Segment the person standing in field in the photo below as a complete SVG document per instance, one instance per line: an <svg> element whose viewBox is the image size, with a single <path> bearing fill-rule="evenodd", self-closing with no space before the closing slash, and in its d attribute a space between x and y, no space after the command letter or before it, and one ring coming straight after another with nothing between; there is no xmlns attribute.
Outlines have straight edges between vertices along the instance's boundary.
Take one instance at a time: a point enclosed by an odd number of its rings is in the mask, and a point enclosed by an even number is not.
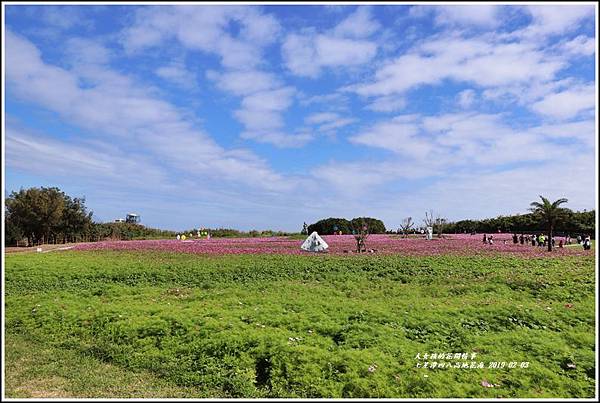
<svg viewBox="0 0 600 403"><path fill-rule="evenodd" d="M534 234L532 236L532 246L536 246L537 242L537 236L538 235Z"/></svg>
<svg viewBox="0 0 600 403"><path fill-rule="evenodd" d="M590 250L591 248L591 242L589 234L588 236L586 236L583 242L584 251L585 250Z"/></svg>
<svg viewBox="0 0 600 403"><path fill-rule="evenodd" d="M485 233L483 236L483 243L486 244L487 244L487 236Z"/></svg>
<svg viewBox="0 0 600 403"><path fill-rule="evenodd" d="M518 237L516 233L513 233L512 239L513 237L513 243L516 244L518 243Z"/></svg>
<svg viewBox="0 0 600 403"><path fill-rule="evenodd" d="M491 235L488 237L488 241L489 245L493 245L493 235Z"/></svg>
<svg viewBox="0 0 600 403"><path fill-rule="evenodd" d="M522 233L519 237L519 241L522 246L524 243L524 241L525 239L523 234Z"/></svg>

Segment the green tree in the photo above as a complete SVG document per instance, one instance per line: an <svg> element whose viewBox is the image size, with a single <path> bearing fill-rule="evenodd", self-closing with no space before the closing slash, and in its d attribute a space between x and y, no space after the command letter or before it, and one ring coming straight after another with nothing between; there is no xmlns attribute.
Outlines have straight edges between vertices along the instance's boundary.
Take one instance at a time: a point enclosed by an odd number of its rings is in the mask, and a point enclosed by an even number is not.
<svg viewBox="0 0 600 403"><path fill-rule="evenodd" d="M8 246L15 245L23 239L24 235L22 230L7 214L5 222L5 245Z"/></svg>
<svg viewBox="0 0 600 403"><path fill-rule="evenodd" d="M552 251L552 237L554 228L558 220L560 220L565 214L565 209L558 206L569 201L565 198L561 198L551 203L549 200L540 195L542 202L535 202L530 203L531 207L530 210L535 214L539 215L543 224L546 225L548 237L548 251Z"/></svg>
<svg viewBox="0 0 600 403"><path fill-rule="evenodd" d="M369 234L386 234L386 228L384 224L381 220L369 217L359 217L351 220L350 224L352 229L362 228L363 221L367 225Z"/></svg>
<svg viewBox="0 0 600 403"><path fill-rule="evenodd" d="M64 240L66 236L76 236L91 235L92 219L93 212L87 212L85 205L85 198L71 198L65 194L65 205L63 210L62 221L60 228L60 230Z"/></svg>
<svg viewBox="0 0 600 403"><path fill-rule="evenodd" d="M10 224L11 239L15 236L26 237L29 245L56 240L59 235L68 236L79 235L85 232L91 224L91 213L87 213L84 203L84 199L72 199L58 188L54 187L47 188L43 187L39 188L34 187L11 193L5 201L5 224ZM7 236L6 242L10 242Z"/></svg>
<svg viewBox="0 0 600 403"><path fill-rule="evenodd" d="M334 234L334 231L341 231L345 234L348 234L352 232L352 227L351 223L347 219L341 218L335 218L332 217L320 220L313 224L309 225L307 229L309 234L315 231L321 235L330 235Z"/></svg>
<svg viewBox="0 0 600 403"><path fill-rule="evenodd" d="M60 224L64 207L64 194L57 188L43 188L31 188L26 190L22 189L18 192L12 192L6 202L7 217L20 228L30 244L42 242L49 239L51 234L55 233Z"/></svg>

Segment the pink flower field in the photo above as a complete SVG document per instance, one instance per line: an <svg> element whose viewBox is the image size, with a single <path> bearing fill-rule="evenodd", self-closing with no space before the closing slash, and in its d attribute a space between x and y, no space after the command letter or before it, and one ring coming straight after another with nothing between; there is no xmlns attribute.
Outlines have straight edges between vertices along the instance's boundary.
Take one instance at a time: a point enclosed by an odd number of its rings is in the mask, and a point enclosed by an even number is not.
<svg viewBox="0 0 600 403"><path fill-rule="evenodd" d="M512 244L512 234L495 233L493 245L484 244L482 240L483 234L470 235L466 234L445 235L442 239L435 238L430 241L423 238L402 238L398 235L371 235L367 240L367 249L373 249L375 254L397 254L407 256L460 255L479 255L508 254L525 257L534 257L576 255L594 255L594 250L586 251L578 245L566 248L558 248L558 242L552 253L547 252L546 248L528 245ZM284 237L268 237L264 238L224 238L198 239L181 241L173 239L163 240L109 241L80 244L75 246L72 250L152 250L211 255L232 254L277 254L314 255L299 248L303 241ZM353 235L331 235L322 237L329 245L328 253L337 255L352 254L356 246ZM505 245L502 240L508 240Z"/></svg>

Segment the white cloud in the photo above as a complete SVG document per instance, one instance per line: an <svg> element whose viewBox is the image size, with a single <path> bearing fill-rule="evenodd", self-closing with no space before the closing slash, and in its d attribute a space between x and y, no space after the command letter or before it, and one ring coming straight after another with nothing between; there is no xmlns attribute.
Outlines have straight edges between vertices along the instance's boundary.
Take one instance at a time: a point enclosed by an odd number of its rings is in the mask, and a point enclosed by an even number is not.
<svg viewBox="0 0 600 403"><path fill-rule="evenodd" d="M363 40L346 39L323 35L307 35L291 34L287 36L282 47L282 52L287 68L296 75L316 78L324 67L332 68L333 67L361 65L369 61L375 56L377 47L375 43Z"/></svg>
<svg viewBox="0 0 600 403"><path fill-rule="evenodd" d="M182 61L174 61L155 70L155 74L160 77L168 81L170 81L181 87L190 89L197 87L197 83L195 74L192 71L188 70L184 62Z"/></svg>
<svg viewBox="0 0 600 403"><path fill-rule="evenodd" d="M81 7L73 6L50 5L28 6L24 5L24 11L29 17L34 18L38 21L42 21L47 26L54 30L65 31L78 27L88 28L93 26L93 21L85 16L85 11Z"/></svg>
<svg viewBox="0 0 600 403"><path fill-rule="evenodd" d="M476 92L471 89L467 89L462 91L457 95L457 101L460 107L466 109L470 108L473 104L475 100L476 96Z"/></svg>
<svg viewBox="0 0 600 403"><path fill-rule="evenodd" d="M309 116L305 118L305 122L309 124L319 124L332 121L338 119L339 115L335 113L327 112L323 112L319 113L316 113Z"/></svg>
<svg viewBox="0 0 600 403"><path fill-rule="evenodd" d="M74 64L104 64L108 63L113 55L114 53L100 43L90 39L80 38L75 37L67 40L65 44L65 52L69 60Z"/></svg>
<svg viewBox="0 0 600 403"><path fill-rule="evenodd" d="M472 113L464 113L452 113L423 117L422 121L424 129L430 132L437 133L443 133L445 141L449 138L455 137L458 140L478 138L482 136L492 136L501 135L506 133L506 129L499 124L500 116L496 115Z"/></svg>
<svg viewBox="0 0 600 403"><path fill-rule="evenodd" d="M569 201L568 207L577 210L593 208L595 201L594 191L596 178L593 168L594 164L594 153L578 153L558 159L498 171L494 164L472 165L461 168L438 163L434 160L421 161L417 163L400 158L391 159L384 162L367 160L353 163L334 162L315 168L315 175L323 178L331 187L332 191L320 198L320 207L325 211L331 210L338 214L360 215L367 208L366 212L382 219L388 227L393 227L404 217L411 216L419 222L429 208L452 220L484 218L527 212L529 202L537 200L539 193L553 199L567 197Z"/></svg>
<svg viewBox="0 0 600 403"><path fill-rule="evenodd" d="M110 152L102 152L101 147L107 144L96 144L92 146L83 144L77 145L49 138L42 135L29 133L8 124L6 136L6 162L7 166L32 173L70 178L74 176L83 177L90 181L109 182L114 186L126 185L141 188L161 186L167 184L167 175L146 158L136 154L122 152L117 149L110 149ZM143 176L137 175L143 171ZM122 174L128 172L127 176Z"/></svg>
<svg viewBox="0 0 600 403"><path fill-rule="evenodd" d="M350 163L334 161L315 168L314 175L324 179L340 195L321 201L324 206L344 200L343 207L353 211L366 204L388 223L409 215L420 217L426 209L432 208L441 213L452 212L451 219L482 218L521 212L528 207L528 200L534 200L539 193L555 198L568 196L574 203L572 207L590 207L594 199L594 176L593 171L595 123L592 119L565 124L539 125L523 128L513 128L504 123L503 116L463 112L436 116L404 115L375 124L350 138L351 142L392 151L395 155L389 158L375 160L366 158Z"/></svg>
<svg viewBox="0 0 600 403"><path fill-rule="evenodd" d="M321 112L310 115L304 119L306 123L312 125L316 125L318 126L317 130L320 132L330 132L335 129L341 128L353 123L357 120L356 119L350 118L345 118L336 113L328 112Z"/></svg>
<svg viewBox="0 0 600 403"><path fill-rule="evenodd" d="M545 138L569 140L572 143L582 143L587 145L591 151L595 146L595 134L596 128L594 119L586 119L567 123L547 124L543 124L530 129L528 132L538 137L536 138Z"/></svg>
<svg viewBox="0 0 600 403"><path fill-rule="evenodd" d="M247 95L260 91L263 91L275 88L281 86L281 82L276 77L269 73L253 70L249 71L233 71L222 73L222 74L212 71L207 72L207 77L215 81L220 89L231 93L238 96Z"/></svg>
<svg viewBox="0 0 600 403"><path fill-rule="evenodd" d="M241 104L241 108L235 111L234 115L244 126L244 130L240 136L241 138L258 142L271 144L277 147L286 148L295 148L303 146L314 138L313 133L286 133L284 129L285 124L282 113L292 105L296 90L292 87L282 87L263 91L255 92L245 96L242 100Z"/></svg>
<svg viewBox="0 0 600 403"><path fill-rule="evenodd" d="M455 165L473 164L494 167L502 164L547 161L561 157L568 150L572 151L581 146L574 143L567 145L558 145L550 142L548 137L533 128L517 130L505 124L500 114L484 114L471 112L440 115L423 117L420 123L422 128L432 143L432 149L441 154L438 158L442 158L446 149L448 161Z"/></svg>
<svg viewBox="0 0 600 403"><path fill-rule="evenodd" d="M594 55L596 50L596 42L594 38L583 35L580 35L575 38L567 42L563 43L561 47L563 51L567 52L573 55L577 55L590 56Z"/></svg>
<svg viewBox="0 0 600 403"><path fill-rule="evenodd" d="M246 96L242 102L242 107L248 110L263 111L281 111L286 109L291 105L295 90L291 87L284 87L282 88L259 92Z"/></svg>
<svg viewBox="0 0 600 403"><path fill-rule="evenodd" d="M436 204L435 208L453 212L453 219L470 218L483 218L527 212L529 201L539 200L538 195L544 195L552 200L563 197L569 198L569 202L566 206L573 209L590 208L595 199L594 194L595 175L593 171L593 155L577 155L569 157L569 162L562 164L551 162L530 166L525 169L519 168L497 172L471 172L444 179L415 193L413 201L428 200Z"/></svg>
<svg viewBox="0 0 600 403"><path fill-rule="evenodd" d="M487 165L492 168L503 164L548 161L561 158L567 153L575 153L588 148L593 138L594 131L590 121L584 121L571 125L543 125L520 129L515 129L505 124L501 115L495 114L468 113L464 112L430 116L401 115L389 120L377 123L348 138L352 143L385 149L397 154L419 166L433 162L444 165L445 170L460 167ZM568 144L556 143L551 140L569 136L572 140ZM572 136L578 130L578 136Z"/></svg>
<svg viewBox="0 0 600 403"><path fill-rule="evenodd" d="M29 130L17 129L15 125L8 125L6 135L6 167L12 172L23 172L35 175L42 184L46 181L70 193L75 189L75 194L85 195L88 206L94 211L94 219L102 221L122 216L130 207L142 215L143 223L149 226L179 230L200 224L194 221L199 209L203 210L202 224L211 227L223 226L248 229L280 228L291 214L286 208L303 199L293 192L303 179L287 177L283 186L273 187L257 184L262 181L281 182L281 177L269 170L261 160L246 150L228 150L217 160L195 154L198 145L185 140L180 142L169 136L162 136L163 144L156 143L156 147L166 147L170 152L164 153L160 163L147 155L147 149L140 150L143 154L123 150L121 145L112 145L102 140L86 141L63 141ZM234 173L242 170L256 186L239 188L229 186L231 182L239 183ZM269 211L269 216L273 221L255 216L256 209ZM173 175L171 163L181 166L181 170ZM274 199L285 204L286 209L273 203ZM78 186L82 179L86 185Z"/></svg>
<svg viewBox="0 0 600 403"><path fill-rule="evenodd" d="M532 23L520 33L524 36L533 37L543 35L561 34L575 29L581 20L594 16L594 6L589 4L585 5L569 5L563 4L561 5L527 5L526 9L532 17Z"/></svg>
<svg viewBox="0 0 600 403"><path fill-rule="evenodd" d="M282 46L282 57L287 68L294 74L307 77L315 78L319 76L323 68L347 67L363 65L374 58L377 52L377 46L375 42L362 39L371 35L379 29L379 23L371 17L370 7L359 7L356 11L333 28L330 32L316 33L314 29L306 29L300 33L292 33L287 35Z"/></svg>
<svg viewBox="0 0 600 403"><path fill-rule="evenodd" d="M315 39L315 45L317 58L319 65L326 67L343 66L359 65L367 62L375 56L376 50L376 45L371 42L359 40L353 40L341 38L335 38L322 35L318 35Z"/></svg>
<svg viewBox="0 0 600 403"><path fill-rule="evenodd" d="M390 199L390 195L377 192L371 193L373 189L381 185L403 179L412 179L425 178L436 173L436 164L415 164L414 162L401 159L386 161L334 162L319 166L312 171L312 175L327 183L327 187L334 187L336 197L329 199L325 195L321 201L321 208L325 208L328 203L334 204L336 211L352 206L356 207L362 203L364 209L365 202L373 211L377 202L373 199ZM376 197L371 197L376 194Z"/></svg>
<svg viewBox="0 0 600 403"><path fill-rule="evenodd" d="M318 130L322 132L330 132L336 129L347 126L351 124L356 122L356 119L352 118L339 118L323 124L318 127Z"/></svg>
<svg viewBox="0 0 600 403"><path fill-rule="evenodd" d="M13 34L10 30L6 30L5 42L6 46L6 82L16 87L17 93L24 98L33 99L42 104L65 110L76 101L79 94L79 89L76 78L64 70L53 66L47 66L43 64L39 50L28 41Z"/></svg>
<svg viewBox="0 0 600 403"><path fill-rule="evenodd" d="M529 107L535 102L547 95L556 92L566 89L577 84L571 76L563 79L543 82L538 81L534 81L527 83L520 83L499 87L488 88L482 92L482 99L506 103L515 102L520 105Z"/></svg>
<svg viewBox="0 0 600 403"><path fill-rule="evenodd" d="M344 94L337 92L336 93L308 96L303 95L299 101L300 105L304 105L321 104L326 105L331 108L345 109L349 101L348 97Z"/></svg>
<svg viewBox="0 0 600 403"><path fill-rule="evenodd" d="M305 133L290 134L282 132L270 130L266 130L264 131L246 131L241 134L241 137L245 139L250 139L262 143L272 144L278 147L285 148L298 148L313 140L315 136L311 133L303 132Z"/></svg>
<svg viewBox="0 0 600 403"><path fill-rule="evenodd" d="M377 124L362 133L350 137L351 142L357 144L363 144L372 147L376 147L383 148L408 157L417 158L422 158L432 151L432 144L418 137L419 128L414 122L407 122L401 119L392 119L391 121Z"/></svg>
<svg viewBox="0 0 600 403"><path fill-rule="evenodd" d="M313 36L309 36L296 34L289 34L286 38L282 46L282 56L288 69L293 73L297 75L315 78L319 75L321 68L320 64L318 63Z"/></svg>
<svg viewBox="0 0 600 403"><path fill-rule="evenodd" d="M136 14L136 22L122 33L122 44L127 52L136 52L148 47L158 46L171 39L176 39L180 44L189 49L215 54L221 58L221 63L227 67L241 69L252 68L262 63L262 48L275 40L281 28L275 18L260 11L255 7L227 6L209 6L205 7L185 6L172 6L168 7L151 7L139 9ZM229 24L240 24L239 34L233 37L228 28Z"/></svg>
<svg viewBox="0 0 600 403"><path fill-rule="evenodd" d="M282 132L284 124L282 114L291 104L295 90L291 87L283 87L281 82L272 74L261 71L257 68L263 64L262 52L264 47L271 44L276 40L281 28L277 20L269 14L261 12L257 7L223 6L197 7L180 6L157 10L141 10L137 15L136 24L124 32L123 43L126 50L135 51L160 44L174 37L186 48L216 54L221 58L221 63L227 70L223 72L207 71L205 76L215 82L220 89L238 96L242 96L241 107L233 114L244 126L244 131L239 137L266 143L270 143L280 147L295 147L308 141L310 136L289 135ZM232 33L230 29L231 25L238 25L239 33Z"/></svg>
<svg viewBox="0 0 600 403"><path fill-rule="evenodd" d="M294 87L284 87L264 91L256 92L246 96L242 99L241 108L234 112L235 117L244 125L245 130L241 135L242 138L255 140L263 143L270 143L279 147L298 147L303 145L310 140L313 136L286 134L283 132L284 124L282 113L291 106L295 92Z"/></svg>
<svg viewBox="0 0 600 403"><path fill-rule="evenodd" d="M336 26L333 30L334 35L342 37L361 38L369 37L381 28L381 26L377 20L376 21L372 15L372 8L367 6L359 6L354 13L351 14Z"/></svg>
<svg viewBox="0 0 600 403"><path fill-rule="evenodd" d="M297 91L291 86L282 86L282 82L272 74L255 70L247 70L245 71L230 71L223 73L209 71L206 76L215 82L220 89L238 96L242 96L241 107L233 112L234 117L244 125L244 131L239 135L243 139L272 144L278 147L299 147L304 145L312 139L313 135L303 134L284 134L284 120L282 115L292 104Z"/></svg>
<svg viewBox="0 0 600 403"><path fill-rule="evenodd" d="M486 27L494 27L499 24L498 17L499 6L493 5L468 5L464 6L460 5L439 6L436 21L438 24L451 24L455 23L462 24L471 24Z"/></svg>
<svg viewBox="0 0 600 403"><path fill-rule="evenodd" d="M495 5L438 5L434 6L413 6L410 10L411 15L418 18L433 13L435 16L435 22L439 25L471 25L483 27L495 27L500 23L498 15L500 7Z"/></svg>
<svg viewBox="0 0 600 403"><path fill-rule="evenodd" d="M366 110L367 109L378 112L394 112L403 109L406 105L406 98L399 96L384 96L375 98L371 103L366 106Z"/></svg>
<svg viewBox="0 0 600 403"><path fill-rule="evenodd" d="M39 50L27 40L7 30L5 39L7 60L6 67L6 81L10 89L20 98L33 102L59 114L64 120L95 133L112 136L121 136L120 141L125 146L142 147L158 160L168 163L174 168L203 180L225 178L236 183L266 189L289 188L290 182L271 170L264 161L253 156L241 158L239 153L233 154L218 145L205 133L197 129L193 122L184 117L183 113L171 104L156 97L148 90L135 84L129 79L113 71L96 67L94 86L83 88L79 87L79 77L74 73L46 63L42 60Z"/></svg>
<svg viewBox="0 0 600 403"><path fill-rule="evenodd" d="M461 82L468 82L487 87L501 86L549 80L553 78L559 70L567 65L566 61L549 56L536 48L533 44L523 43L496 43L482 38L468 39L444 36L444 37L427 41L417 46L401 56L379 68L375 73L373 81L350 86L345 88L365 96L386 95L401 93L421 85L436 85L447 79L451 79Z"/></svg>
<svg viewBox="0 0 600 403"><path fill-rule="evenodd" d="M578 87L573 87L567 90L548 95L541 100L532 105L533 110L544 115L557 119L566 119L571 118L584 111L594 108L596 104L595 86L592 84Z"/></svg>

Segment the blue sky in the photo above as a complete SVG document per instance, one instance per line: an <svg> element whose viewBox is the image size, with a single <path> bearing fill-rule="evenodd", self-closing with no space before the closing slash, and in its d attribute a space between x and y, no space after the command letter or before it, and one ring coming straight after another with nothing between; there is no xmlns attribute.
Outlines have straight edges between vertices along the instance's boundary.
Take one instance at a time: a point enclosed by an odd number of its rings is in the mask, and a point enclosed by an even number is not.
<svg viewBox="0 0 600 403"><path fill-rule="evenodd" d="M596 5L566 5L346 5L97 6L5 5L5 195L24 186L57 186L72 196L84 196L97 221L109 221L137 211L145 225L174 230L197 227L294 230L324 217L381 217L388 228L396 229L404 217L411 216L419 223L429 209L451 220L523 213L538 195L569 198L568 208L579 210L595 208Z"/></svg>

